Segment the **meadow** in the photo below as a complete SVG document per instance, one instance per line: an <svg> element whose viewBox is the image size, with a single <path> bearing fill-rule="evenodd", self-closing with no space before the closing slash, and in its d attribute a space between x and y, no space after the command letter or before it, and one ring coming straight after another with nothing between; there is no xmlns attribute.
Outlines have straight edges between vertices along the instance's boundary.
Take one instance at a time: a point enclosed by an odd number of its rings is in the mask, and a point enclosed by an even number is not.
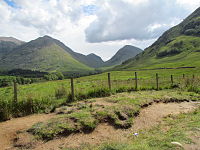
<svg viewBox="0 0 200 150"><path fill-rule="evenodd" d="M66 79L64 80L52 81L36 83L29 84L23 85L18 85L18 98L17 102L13 102L14 94L13 90L13 86L3 87L5 88L0 88L0 121L9 119L13 117L18 117L23 116L34 113L48 113L54 110L56 107L72 102L71 86L70 79ZM116 93L136 91L135 76L135 71L114 71L110 72L111 78L111 90L109 89L108 82L108 77L107 72L105 73L83 77L74 79L74 86L75 96L74 100L82 100L95 97L102 97L109 96ZM198 74L199 76L199 68L182 68L180 69L171 69L149 70L137 71L138 85L137 90L157 90L156 77L156 73L158 73L158 78L159 90L165 89L176 88L180 88L186 90L198 92L200 91L199 84L200 84ZM173 84L171 79L171 75L173 75Z"/></svg>

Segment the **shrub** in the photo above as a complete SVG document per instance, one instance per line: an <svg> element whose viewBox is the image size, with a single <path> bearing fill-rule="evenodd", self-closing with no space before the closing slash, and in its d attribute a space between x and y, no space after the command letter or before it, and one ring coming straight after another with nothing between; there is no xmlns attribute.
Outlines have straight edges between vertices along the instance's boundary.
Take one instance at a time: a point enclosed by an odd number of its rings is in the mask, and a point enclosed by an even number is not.
<svg viewBox="0 0 200 150"><path fill-rule="evenodd" d="M157 54L157 57L162 57L175 55L181 53L181 50L177 49L178 48L173 48L173 49L162 51Z"/></svg>

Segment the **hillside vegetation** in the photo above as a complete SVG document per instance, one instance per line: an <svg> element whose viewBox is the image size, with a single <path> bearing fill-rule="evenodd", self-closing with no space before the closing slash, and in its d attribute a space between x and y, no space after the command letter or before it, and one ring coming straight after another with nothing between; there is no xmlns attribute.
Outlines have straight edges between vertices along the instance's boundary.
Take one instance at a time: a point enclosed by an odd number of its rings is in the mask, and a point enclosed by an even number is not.
<svg viewBox="0 0 200 150"><path fill-rule="evenodd" d="M199 68L200 66L200 43L199 45L200 39L200 8L198 8L198 9L183 21L183 22L167 31L151 46L148 48L144 50L144 52L136 56L136 57L124 62L122 65L116 67L115 70L128 70L137 69L160 68L168 68L173 67L171 68L182 67L195 67Z"/></svg>

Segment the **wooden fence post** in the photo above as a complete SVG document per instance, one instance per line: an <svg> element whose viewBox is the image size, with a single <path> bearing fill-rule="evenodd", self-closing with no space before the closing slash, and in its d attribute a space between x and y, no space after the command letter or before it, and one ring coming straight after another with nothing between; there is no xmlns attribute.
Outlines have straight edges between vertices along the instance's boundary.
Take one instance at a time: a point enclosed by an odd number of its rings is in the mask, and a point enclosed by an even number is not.
<svg viewBox="0 0 200 150"><path fill-rule="evenodd" d="M109 90L111 90L111 84L110 73L108 73L108 82Z"/></svg>
<svg viewBox="0 0 200 150"><path fill-rule="evenodd" d="M72 77L71 79L71 91L72 101L76 100L75 99L74 88L74 81Z"/></svg>
<svg viewBox="0 0 200 150"><path fill-rule="evenodd" d="M185 74L183 74L183 79L185 79Z"/></svg>
<svg viewBox="0 0 200 150"><path fill-rule="evenodd" d="M159 81L158 73L156 73L156 89L159 90L159 84L158 79Z"/></svg>
<svg viewBox="0 0 200 150"><path fill-rule="evenodd" d="M174 75L171 75L171 83L172 87L174 83L173 76Z"/></svg>
<svg viewBox="0 0 200 150"><path fill-rule="evenodd" d="M13 86L14 90L14 102L15 104L18 100L17 91L17 84L15 80L14 82L14 88Z"/></svg>
<svg viewBox="0 0 200 150"><path fill-rule="evenodd" d="M195 79L195 75L193 73L193 79Z"/></svg>
<svg viewBox="0 0 200 150"><path fill-rule="evenodd" d="M138 88L138 83L137 72L135 72L135 89L137 92Z"/></svg>

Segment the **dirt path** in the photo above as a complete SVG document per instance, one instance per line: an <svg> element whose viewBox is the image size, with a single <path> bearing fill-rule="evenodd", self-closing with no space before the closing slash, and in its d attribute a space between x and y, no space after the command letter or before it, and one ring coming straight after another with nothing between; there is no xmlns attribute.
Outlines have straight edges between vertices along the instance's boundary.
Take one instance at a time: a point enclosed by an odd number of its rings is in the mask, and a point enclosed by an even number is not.
<svg viewBox="0 0 200 150"><path fill-rule="evenodd" d="M33 149L38 150L56 150L61 148L70 147L76 147L82 144L99 144L103 142L111 140L112 141L122 141L127 139L132 133L137 132L141 129L149 128L157 124L162 121L162 118L171 114L178 114L184 112L189 112L195 109L198 105L191 102L185 102L183 103L171 103L165 104L161 103L155 104L143 109L138 117L134 120L134 124L132 128L125 130L117 129L105 123L98 126L92 133L88 134L81 133L75 134L71 134L70 136L66 137L59 138L45 143L43 142L39 142L35 144ZM25 117L11 120L0 124L0 147L5 149L7 147L11 147L11 140L15 138L16 131L27 129L35 123L40 121L44 121L54 116L55 115L33 115L31 116ZM25 137L28 135L21 135ZM26 140L23 141L26 142Z"/></svg>
<svg viewBox="0 0 200 150"><path fill-rule="evenodd" d="M49 119L56 115L53 114L41 114L37 115L32 115L24 117L18 118L17 118L0 123L0 149L4 150L7 149L12 146L12 141L16 136L16 132L22 130L28 129L29 128L34 124L38 122L44 121Z"/></svg>
<svg viewBox="0 0 200 150"><path fill-rule="evenodd" d="M135 119L134 124L132 128L132 130L136 131L146 128L144 129L149 128L160 123L162 120L162 118L167 116L171 114L171 115L175 115L181 113L185 113L189 112L193 110L197 107L196 103L191 103L193 102L187 103L189 102L185 102L183 103L173 103L163 104L165 103L153 104L153 105L142 110L141 111L139 116Z"/></svg>

